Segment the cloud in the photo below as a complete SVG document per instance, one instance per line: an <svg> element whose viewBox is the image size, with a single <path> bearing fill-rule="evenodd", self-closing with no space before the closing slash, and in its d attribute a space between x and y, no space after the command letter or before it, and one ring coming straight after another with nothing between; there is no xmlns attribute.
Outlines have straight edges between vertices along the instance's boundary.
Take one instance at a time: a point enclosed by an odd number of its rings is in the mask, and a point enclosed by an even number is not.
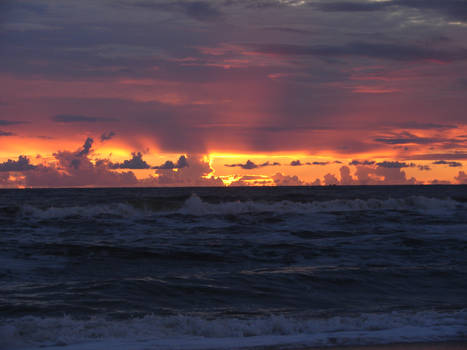
<svg viewBox="0 0 467 350"><path fill-rule="evenodd" d="M336 2L321 2L311 5L316 9L327 12L365 12L378 11L387 7L392 4L389 2L346 2L338 1Z"/></svg>
<svg viewBox="0 0 467 350"><path fill-rule="evenodd" d="M17 161L16 161L9 159L6 162L0 163L0 172L18 172L29 171L34 169L37 167L30 163L30 160L26 156L20 155Z"/></svg>
<svg viewBox="0 0 467 350"><path fill-rule="evenodd" d="M132 2L131 5L159 11L181 13L189 17L202 22L209 22L219 20L222 16L222 12L210 2L206 1L188 1L174 0L172 1L155 2L153 1L142 1Z"/></svg>
<svg viewBox="0 0 467 350"><path fill-rule="evenodd" d="M406 122L404 123L396 124L395 126L406 129L428 130L436 129L437 130L452 129L456 129L459 127L456 125L451 124L429 123L410 122Z"/></svg>
<svg viewBox="0 0 467 350"><path fill-rule="evenodd" d="M383 137L375 138L374 141L392 145L407 144L428 144L445 141L444 139L434 138L429 138L419 137L411 133L407 132L403 132L396 135L387 137Z"/></svg>
<svg viewBox="0 0 467 350"><path fill-rule="evenodd" d="M431 180L430 183L432 185L450 185L451 183L451 182L446 180L442 180L434 179L435 180Z"/></svg>
<svg viewBox="0 0 467 350"><path fill-rule="evenodd" d="M290 27L285 27L272 26L268 27L264 27L263 29L267 30L278 31L287 33L298 34L303 34L308 35L314 32L311 32L313 31L303 29L299 29Z"/></svg>
<svg viewBox="0 0 467 350"><path fill-rule="evenodd" d="M364 42L353 42L346 45L340 46L323 45L309 46L289 44L278 44L260 45L255 49L255 53L268 54L282 56L306 56L329 57L340 57L355 56L386 60L399 61L430 61L445 62L462 61L467 60L467 49L463 48L452 49L449 51L411 45L388 43Z"/></svg>
<svg viewBox="0 0 467 350"><path fill-rule="evenodd" d="M462 167L463 165L463 164L459 162L451 161L440 160L432 163L432 164L437 165L448 165L450 167Z"/></svg>
<svg viewBox="0 0 467 350"><path fill-rule="evenodd" d="M181 155L176 163L174 163L171 161L167 161L163 164L159 166L155 166L154 169L181 169L189 166L187 159L183 154L182 157Z"/></svg>
<svg viewBox="0 0 467 350"><path fill-rule="evenodd" d="M14 125L25 124L28 122L22 121L16 121L4 120L0 120L0 126L9 126Z"/></svg>
<svg viewBox="0 0 467 350"><path fill-rule="evenodd" d="M328 186L335 185L336 185L340 184L339 180L332 174L329 173L324 176L324 184Z"/></svg>
<svg viewBox="0 0 467 350"><path fill-rule="evenodd" d="M213 170L210 166L209 162L204 160L202 156L192 155L188 155L185 160L187 165L181 168L176 169L157 169L156 172L157 178L153 179L150 183L157 186L224 186L223 182L220 178L213 176Z"/></svg>
<svg viewBox="0 0 467 350"><path fill-rule="evenodd" d="M74 152L66 151L59 151L54 154L55 161L46 165L39 165L35 168L25 173L22 185L29 187L81 187L85 186L104 187L113 187L134 186L138 186L138 181L133 172L115 172L110 170L110 162L107 160L99 160L92 162L89 158L93 141L90 137L85 142L82 148Z"/></svg>
<svg viewBox="0 0 467 350"><path fill-rule="evenodd" d="M244 164L239 163L235 164L224 164L224 166L229 167L239 167L246 170L250 170L262 167L273 166L280 166L280 163L276 162L271 162L267 161L267 162L261 164L257 164L251 161L252 160L246 160L248 161Z"/></svg>
<svg viewBox="0 0 467 350"><path fill-rule="evenodd" d="M411 155L413 156L406 157L406 159L411 160L435 160L439 159L452 160L467 160L467 153L461 152L457 152L453 153L441 153L425 154Z"/></svg>
<svg viewBox="0 0 467 350"><path fill-rule="evenodd" d="M396 5L414 8L420 10L433 10L446 16L462 21L467 21L467 8L466 4L464 0L394 0L390 2Z"/></svg>
<svg viewBox="0 0 467 350"><path fill-rule="evenodd" d="M352 176L351 176L349 167L345 166L342 166L340 169L340 178L341 176L340 184L343 185L354 185L355 183L355 181Z"/></svg>
<svg viewBox="0 0 467 350"><path fill-rule="evenodd" d="M90 123L111 122L117 121L119 120L115 118L93 117L81 115L76 115L60 114L52 117L51 120L58 123Z"/></svg>
<svg viewBox="0 0 467 350"><path fill-rule="evenodd" d="M351 165L357 166L360 165L374 165L375 163L375 161L363 160L364 161L358 160L353 160L348 164Z"/></svg>
<svg viewBox="0 0 467 350"><path fill-rule="evenodd" d="M11 132L5 131L0 130L0 137L4 136L8 137L6 136L15 136L15 134Z"/></svg>
<svg viewBox="0 0 467 350"><path fill-rule="evenodd" d="M378 166L356 165L356 169L354 175L351 174L350 169L346 166L342 166L340 169L340 180L333 174L328 173L324 177L324 184L327 185L393 185L412 184L416 184L417 182L415 178L408 179L405 172L401 170L404 166L401 164L383 164L388 166L386 167ZM389 163L398 163L396 162L386 162Z"/></svg>
<svg viewBox="0 0 467 350"><path fill-rule="evenodd" d="M117 134L115 132L111 131L107 133L103 133L100 138L102 143L103 142L113 139L112 138Z"/></svg>
<svg viewBox="0 0 467 350"><path fill-rule="evenodd" d="M274 182L277 186L302 186L306 184L297 177L299 176L296 176L284 175L280 173L276 173L276 174L272 176L272 178Z"/></svg>
<svg viewBox="0 0 467 350"><path fill-rule="evenodd" d="M112 169L147 169L151 168L149 164L145 161L142 159L142 155L141 152L135 153L137 152L133 152L132 154L132 158L130 160L126 160L121 163L111 164L109 167Z"/></svg>
<svg viewBox="0 0 467 350"><path fill-rule="evenodd" d="M323 162L315 161L309 164L314 165L324 166L330 164L330 162Z"/></svg>
<svg viewBox="0 0 467 350"><path fill-rule="evenodd" d="M408 163L396 161L383 161L375 164L379 167L386 168L400 168L415 167L416 165L412 163Z"/></svg>
<svg viewBox="0 0 467 350"><path fill-rule="evenodd" d="M431 10L448 17L463 21L467 21L467 8L464 0L388 0L386 1L371 1L373 2L352 1L320 2L316 4L312 3L313 8L327 12L369 12L385 10L389 9L395 11L399 8L404 7L413 8L419 10Z"/></svg>
<svg viewBox="0 0 467 350"><path fill-rule="evenodd" d="M431 167L427 165L419 165L417 166L420 171L430 171L431 169Z"/></svg>
<svg viewBox="0 0 467 350"><path fill-rule="evenodd" d="M455 178L456 181L460 184L467 184L467 174L463 171L459 171L458 175Z"/></svg>
<svg viewBox="0 0 467 350"><path fill-rule="evenodd" d="M92 138L88 137L83 145L81 150L77 151L76 155L79 157L83 156L87 156L90 152L94 141Z"/></svg>
<svg viewBox="0 0 467 350"><path fill-rule="evenodd" d="M295 161L291 161L290 166L301 166L305 164L302 164L300 160L293 160Z"/></svg>
<svg viewBox="0 0 467 350"><path fill-rule="evenodd" d="M252 175L254 176L246 175L248 176L243 176L238 179L230 184L229 187L253 186L262 186L270 184L270 183L267 179L267 177L259 175Z"/></svg>

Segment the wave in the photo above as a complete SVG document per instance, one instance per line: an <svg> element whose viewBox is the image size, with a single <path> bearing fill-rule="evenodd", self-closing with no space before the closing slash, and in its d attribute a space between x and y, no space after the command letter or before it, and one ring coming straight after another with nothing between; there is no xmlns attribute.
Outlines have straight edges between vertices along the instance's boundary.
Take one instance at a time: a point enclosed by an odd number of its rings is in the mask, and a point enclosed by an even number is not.
<svg viewBox="0 0 467 350"><path fill-rule="evenodd" d="M363 314L358 316L304 319L281 316L273 316L250 319L227 318L209 319L193 316L148 316L126 320L109 320L102 317L95 317L88 320L76 320L67 316L60 318L45 318L27 317L2 321L0 325L0 338L7 341L0 349L34 349L58 346L63 349L139 349L147 348L156 349L178 348L182 349L201 349L244 348L256 346L286 345L303 346L358 345L380 344L403 342L467 340L467 309L454 312L439 312L429 311L414 313Z"/></svg>
<svg viewBox="0 0 467 350"><path fill-rule="evenodd" d="M77 217L87 218L104 217L140 217L145 215L145 211L134 207L128 204L120 203L113 204L96 205L82 206L60 207L54 207L42 208L26 205L21 210L21 217L40 219L44 220L51 219Z"/></svg>
<svg viewBox="0 0 467 350"><path fill-rule="evenodd" d="M339 199L327 201L295 202L286 200L275 202L249 201L238 201L232 202L210 203L204 201L194 193L184 204L179 211L180 213L198 216L214 214L221 215L252 213L271 212L283 214L292 213L297 213L304 214L308 213L331 212L356 211L369 210L409 210L439 212L451 211L457 209L466 207L463 204L451 199L439 199L420 196L413 196L404 198L374 199L363 200L361 199Z"/></svg>
<svg viewBox="0 0 467 350"><path fill-rule="evenodd" d="M412 211L426 212L433 215L450 213L454 210L466 208L467 204L450 199L442 199L414 196L403 198L375 199L339 199L327 201L297 202L287 200L277 201L238 201L211 203L204 201L196 194L192 194L178 209L153 208L136 206L126 203L103 204L98 205L42 208L26 205L20 209L21 217L45 220L50 219L78 217L90 218L105 217L139 218L148 216L178 214L197 216L212 215L235 215L253 213L301 214L358 211L368 211L389 210Z"/></svg>

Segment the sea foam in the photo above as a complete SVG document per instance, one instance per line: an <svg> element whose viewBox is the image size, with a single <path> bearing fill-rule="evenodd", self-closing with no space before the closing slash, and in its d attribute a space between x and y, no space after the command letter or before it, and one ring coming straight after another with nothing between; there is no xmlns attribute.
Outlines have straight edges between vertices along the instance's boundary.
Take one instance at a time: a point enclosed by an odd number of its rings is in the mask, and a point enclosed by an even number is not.
<svg viewBox="0 0 467 350"><path fill-rule="evenodd" d="M209 319L193 316L150 316L119 321L96 317L86 320L77 320L69 317L57 318L45 318L27 317L4 321L0 326L0 339L7 340L0 349L39 349L59 347L63 349L148 349L218 349L227 348L231 349L257 346L280 345L311 346L382 344L396 342L408 342L446 340L465 340L467 336L467 309L455 312L445 313L430 311L414 313L364 314L357 316L306 319L281 316L273 316L250 319L227 318Z"/></svg>

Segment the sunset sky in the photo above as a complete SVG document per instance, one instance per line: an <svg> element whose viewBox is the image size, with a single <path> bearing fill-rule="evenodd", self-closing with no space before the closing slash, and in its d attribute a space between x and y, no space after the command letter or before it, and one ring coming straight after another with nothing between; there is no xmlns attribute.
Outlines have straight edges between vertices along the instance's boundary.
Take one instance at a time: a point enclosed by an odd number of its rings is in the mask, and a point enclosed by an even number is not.
<svg viewBox="0 0 467 350"><path fill-rule="evenodd" d="M466 0L362 0L358 1L308 0L87 0L1 0L0 8L0 187L149 186L285 185L467 183L467 11Z"/></svg>

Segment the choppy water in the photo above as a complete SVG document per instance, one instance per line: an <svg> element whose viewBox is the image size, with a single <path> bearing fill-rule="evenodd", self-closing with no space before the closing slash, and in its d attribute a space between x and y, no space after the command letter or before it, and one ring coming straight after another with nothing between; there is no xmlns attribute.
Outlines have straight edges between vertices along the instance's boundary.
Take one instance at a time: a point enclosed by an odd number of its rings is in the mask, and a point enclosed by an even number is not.
<svg viewBox="0 0 467 350"><path fill-rule="evenodd" d="M413 341L467 340L467 187L462 186L395 187L249 188L10 190L0 191L0 349L32 349L57 346L68 349L211 349L281 345L297 347L305 345L365 344Z"/></svg>

